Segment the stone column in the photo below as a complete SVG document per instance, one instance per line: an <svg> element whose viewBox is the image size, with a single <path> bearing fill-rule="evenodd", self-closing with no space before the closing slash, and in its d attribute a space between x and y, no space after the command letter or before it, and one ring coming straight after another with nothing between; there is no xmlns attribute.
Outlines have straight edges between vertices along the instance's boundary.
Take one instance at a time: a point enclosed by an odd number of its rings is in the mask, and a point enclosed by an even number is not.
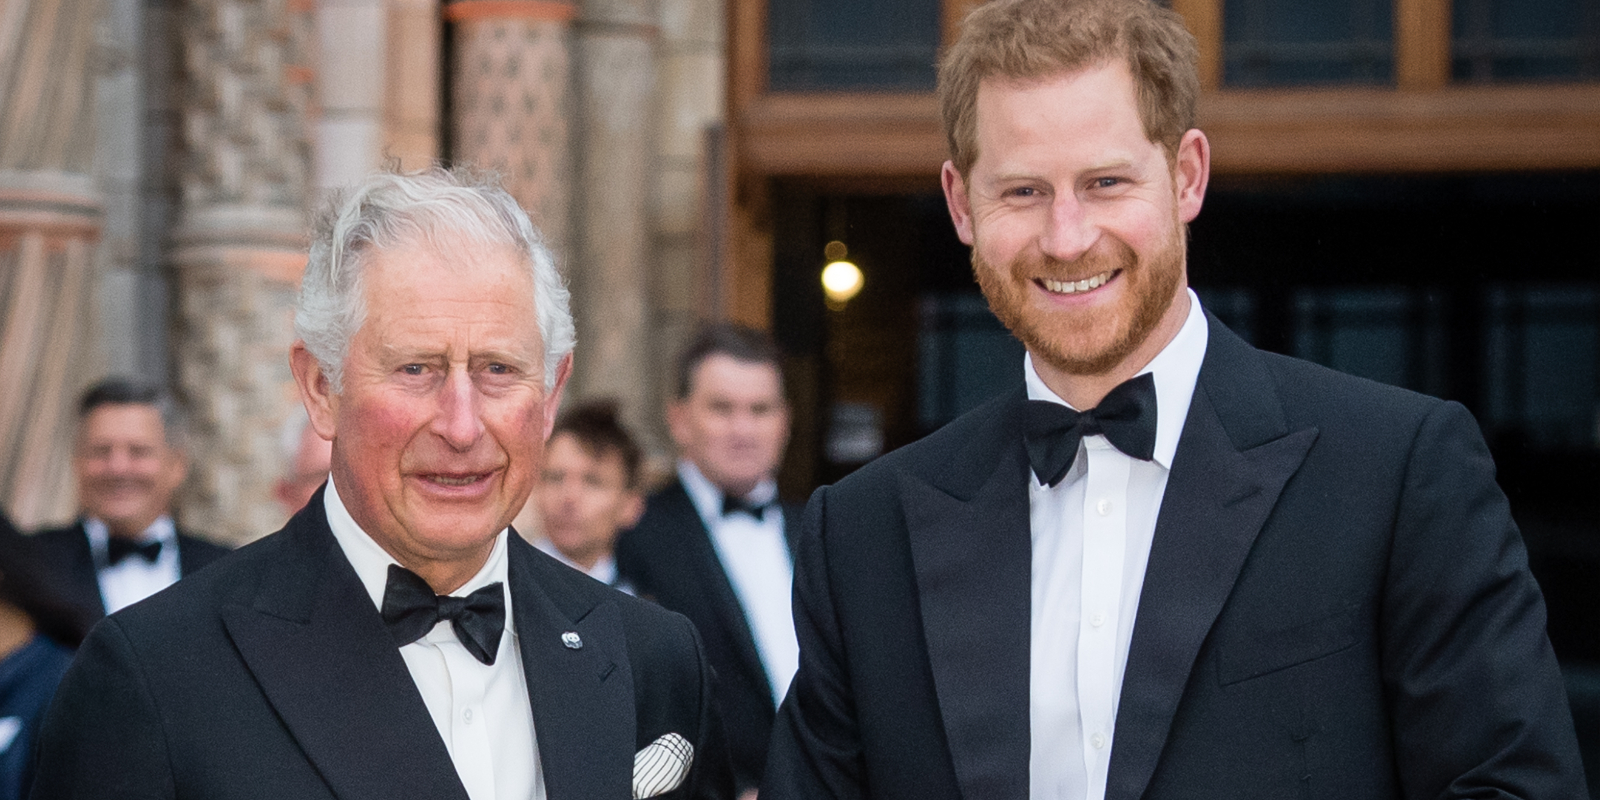
<svg viewBox="0 0 1600 800"><path fill-rule="evenodd" d="M455 162L498 172L512 195L523 205L546 238L564 272L570 275L569 212L572 185L571 172L570 27L578 7L565 0L456 0L445 5L446 18L455 23L451 95Z"/></svg>
<svg viewBox="0 0 1600 800"><path fill-rule="evenodd" d="M92 326L93 258L101 226L101 199L91 176L94 148L91 64L99 3L94 0L9 0L0 6L0 184L0 396L0 505L25 527L70 517L75 507L70 471L73 405L89 371L96 369Z"/></svg>
<svg viewBox="0 0 1600 800"><path fill-rule="evenodd" d="M650 318L653 265L649 209L655 152L657 9L655 0L583 0L577 30L577 86L579 134L575 185L584 188L574 199L576 237L574 268L571 274L578 344L572 390L575 398L607 396L619 399L627 423L644 435L651 450L661 448L650 423L659 416L651 367L655 357L650 344L655 337Z"/></svg>
<svg viewBox="0 0 1600 800"><path fill-rule="evenodd" d="M271 497L271 486L282 467L275 432L296 399L286 357L292 338L292 303L305 257L304 209L308 190L309 156L306 133L312 71L300 59L309 52L310 4L289 5L281 0L188 0L182 18L183 81L180 108L184 158L180 173L180 216L172 250L178 283L176 338L178 386L191 411L192 473L181 502L183 523L222 541L243 542L281 527L283 514Z"/></svg>

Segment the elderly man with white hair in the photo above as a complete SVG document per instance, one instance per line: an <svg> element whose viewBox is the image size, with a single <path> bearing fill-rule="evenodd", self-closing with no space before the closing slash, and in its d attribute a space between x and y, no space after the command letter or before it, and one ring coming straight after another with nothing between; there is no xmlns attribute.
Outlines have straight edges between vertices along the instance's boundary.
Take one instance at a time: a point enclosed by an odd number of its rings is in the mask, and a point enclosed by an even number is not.
<svg viewBox="0 0 1600 800"><path fill-rule="evenodd" d="M537 552L508 527L537 478L572 356L573 332L566 290L539 235L508 193L473 176L436 170L416 175L376 174L335 204L316 232L298 303L290 364L313 429L332 443L331 478L287 526L151 600L110 617L87 639L46 720L34 797L511 800L538 798L715 798L732 792L708 694L709 674L693 628L684 618L613 591Z"/></svg>

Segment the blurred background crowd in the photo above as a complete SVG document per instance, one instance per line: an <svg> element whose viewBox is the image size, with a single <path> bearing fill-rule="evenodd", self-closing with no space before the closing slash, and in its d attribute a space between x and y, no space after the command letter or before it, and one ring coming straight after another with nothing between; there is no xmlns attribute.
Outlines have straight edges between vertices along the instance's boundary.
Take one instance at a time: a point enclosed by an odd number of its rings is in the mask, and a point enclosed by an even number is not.
<svg viewBox="0 0 1600 800"><path fill-rule="evenodd" d="M551 445L546 479L517 526L578 567L688 612L742 689L729 714L758 730L793 669L786 594L763 592L788 570L783 535L809 490L927 433L1019 380L1020 347L986 309L937 189L945 148L932 95L935 56L975 0L3 0L0 24L0 507L31 537L0 530L0 771L25 746L27 722L85 626L221 552L275 530L324 478L327 445L308 432L287 371L291 304L305 255L307 211L343 185L387 163L415 169L437 161L496 169L548 238L572 287L579 345L566 414ZM1591 777L1600 772L1600 608L1592 588L1600 563L1600 311L1600 0L1173 0L1202 46L1201 124L1214 144L1213 186L1192 234L1190 277L1205 305L1253 344L1466 404L1484 428L1549 605L1551 640L1563 662ZM714 543L725 524L767 531L750 552L676 561L659 555L649 531L696 523Z"/></svg>

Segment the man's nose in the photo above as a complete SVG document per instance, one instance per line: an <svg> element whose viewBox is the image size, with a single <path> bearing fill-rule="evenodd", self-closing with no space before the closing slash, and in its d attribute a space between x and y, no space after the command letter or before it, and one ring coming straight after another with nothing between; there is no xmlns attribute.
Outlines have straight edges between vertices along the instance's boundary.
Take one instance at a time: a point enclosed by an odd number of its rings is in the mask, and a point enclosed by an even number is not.
<svg viewBox="0 0 1600 800"><path fill-rule="evenodd" d="M1040 250L1046 255L1064 261L1073 261L1090 250L1098 239L1099 231L1090 211L1073 192L1062 192L1057 194L1049 208L1047 218L1039 239Z"/></svg>
<svg viewBox="0 0 1600 800"><path fill-rule="evenodd" d="M432 427L434 432L455 450L468 450L481 436L484 430L479 407L480 399L477 389L465 368L451 368L439 391L438 402L439 408Z"/></svg>

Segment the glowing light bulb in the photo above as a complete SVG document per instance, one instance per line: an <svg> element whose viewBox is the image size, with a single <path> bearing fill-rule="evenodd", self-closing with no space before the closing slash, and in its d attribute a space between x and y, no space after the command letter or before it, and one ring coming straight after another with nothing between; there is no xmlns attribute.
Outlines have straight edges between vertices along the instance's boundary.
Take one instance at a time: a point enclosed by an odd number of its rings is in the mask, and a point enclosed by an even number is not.
<svg viewBox="0 0 1600 800"><path fill-rule="evenodd" d="M849 261L839 260L828 264L822 271L821 281L830 304L842 305L860 293L864 283L864 276L860 269Z"/></svg>

